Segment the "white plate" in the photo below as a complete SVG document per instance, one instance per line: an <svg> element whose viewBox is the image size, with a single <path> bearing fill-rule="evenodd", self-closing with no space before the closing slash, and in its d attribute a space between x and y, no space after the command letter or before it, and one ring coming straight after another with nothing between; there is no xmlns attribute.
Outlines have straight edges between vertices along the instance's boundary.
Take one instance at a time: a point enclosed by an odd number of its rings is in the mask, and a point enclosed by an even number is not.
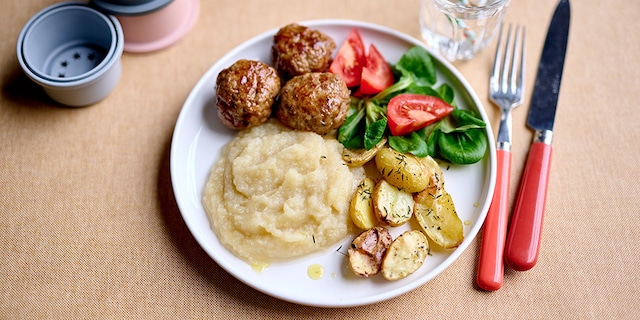
<svg viewBox="0 0 640 320"><path fill-rule="evenodd" d="M218 157L221 147L233 137L235 132L225 128L217 118L214 102L214 87L217 74L240 58L256 59L270 63L270 49L275 29L258 36L237 47L214 64L197 83L188 97L180 113L173 136L170 159L171 177L176 200L186 225L203 249L223 268L239 280L260 291L283 300L306 305L332 307L357 306L386 300L410 291L434 278L454 262L474 239L482 225L488 209L495 182L495 148L493 143L489 143L489 151L483 160L473 165L444 167L446 188L453 197L458 213L465 224L464 228L465 240L457 249L448 251L433 251L419 270L405 279L393 282L387 281L380 276L368 279L358 278L350 274L344 254L352 238L347 237L324 252L307 256L285 264L273 264L261 272L257 272L248 264L236 257L220 244L210 225L201 201L202 192L212 166ZM317 20L299 23L322 31L332 37L339 47L353 26L358 28L366 45L373 42L387 60L394 63L412 46L424 44L402 33L379 26L360 22L340 20ZM456 102L460 108L476 110L488 125L486 130L489 141L493 141L493 134L486 114L477 96L468 83L450 64L439 57L435 57L439 81L449 83L455 90ZM307 270L311 264L320 264L326 272L322 278L314 280L308 276ZM392 231L394 238L401 229ZM467 282L455 285L472 285Z"/></svg>

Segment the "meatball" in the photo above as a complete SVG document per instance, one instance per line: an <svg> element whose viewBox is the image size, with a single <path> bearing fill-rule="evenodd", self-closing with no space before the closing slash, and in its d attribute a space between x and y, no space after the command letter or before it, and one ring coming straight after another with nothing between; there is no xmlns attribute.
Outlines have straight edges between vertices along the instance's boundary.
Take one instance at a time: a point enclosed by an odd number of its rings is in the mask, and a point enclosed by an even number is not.
<svg viewBox="0 0 640 320"><path fill-rule="evenodd" d="M339 127L344 123L350 100L350 92L342 78L335 74L326 72L322 73L309 73L295 77L285 83L280 93L280 103L276 113L278 119L287 126L293 129L304 131L312 131L322 135L326 134Z"/></svg>
<svg viewBox="0 0 640 320"><path fill-rule="evenodd" d="M280 89L280 79L275 69L264 62L241 59L219 73L216 80L216 106L219 119L227 127L239 130L255 126L265 122L269 119L272 113L272 107Z"/></svg>
<svg viewBox="0 0 640 320"><path fill-rule="evenodd" d="M290 24L281 28L274 37L274 42L272 46L272 57L274 65L284 79L289 79L295 76L311 72L322 72L327 71L331 63L333 51L337 48L333 39L319 31L297 24Z"/></svg>

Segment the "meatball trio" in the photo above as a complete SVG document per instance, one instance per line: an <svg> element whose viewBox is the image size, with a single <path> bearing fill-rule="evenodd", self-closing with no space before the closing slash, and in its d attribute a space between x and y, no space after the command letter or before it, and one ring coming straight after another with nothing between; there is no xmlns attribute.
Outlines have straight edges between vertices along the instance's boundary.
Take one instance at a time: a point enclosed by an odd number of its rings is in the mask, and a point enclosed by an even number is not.
<svg viewBox="0 0 640 320"><path fill-rule="evenodd" d="M216 80L216 104L220 120L227 127L239 130L255 126L267 121L273 113L285 125L296 130L311 131L324 135L339 127L344 121L349 107L350 91L340 76L327 72L336 46L333 39L316 30L295 24L290 24L280 29L274 37L271 54L275 68L262 62L242 59L220 72Z"/></svg>

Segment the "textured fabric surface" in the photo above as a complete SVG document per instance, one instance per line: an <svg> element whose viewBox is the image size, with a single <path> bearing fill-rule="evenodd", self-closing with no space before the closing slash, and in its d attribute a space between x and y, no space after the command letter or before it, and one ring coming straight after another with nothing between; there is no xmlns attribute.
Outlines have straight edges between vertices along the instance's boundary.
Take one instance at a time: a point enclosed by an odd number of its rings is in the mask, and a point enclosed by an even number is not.
<svg viewBox="0 0 640 320"><path fill-rule="evenodd" d="M457 319L636 318L640 295L640 276L634 271L640 262L637 221L640 203L638 158L640 154L640 114L637 107L640 84L638 1L572 0L571 32L555 128L553 156L540 258L535 268L526 272L506 271L503 289L489 293L475 287L479 237L450 268L428 283L404 295L385 302L353 308L329 309L294 305L253 290L221 269L200 247L186 227L174 199L169 169L170 140L181 105L200 77L219 58L239 44L262 32L291 22L325 18L345 18L381 24L419 38L418 1L392 1L202 0L199 18L191 32L174 46L154 53L123 55L123 77L108 98L90 107L76 109L57 107L23 74L16 59L15 46L20 29L33 14L56 1L48 0L5 0L0 11L0 79L2 87L0 106L0 319L73 318L181 318L248 319L272 318L375 319ZM505 20L527 25L527 101L514 112L512 196L516 191L533 133L524 125L541 49L556 0L512 1ZM478 93L497 132L499 114L486 95L495 42L471 61L454 64Z"/></svg>

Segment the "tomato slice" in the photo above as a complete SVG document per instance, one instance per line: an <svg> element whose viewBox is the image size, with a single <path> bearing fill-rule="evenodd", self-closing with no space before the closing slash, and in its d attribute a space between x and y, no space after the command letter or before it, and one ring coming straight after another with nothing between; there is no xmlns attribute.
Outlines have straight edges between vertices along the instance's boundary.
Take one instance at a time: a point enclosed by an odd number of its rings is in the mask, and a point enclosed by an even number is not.
<svg viewBox="0 0 640 320"><path fill-rule="evenodd" d="M407 93L398 95L390 99L387 108L388 125L393 136L398 136L405 135L423 128L443 118L453 111L454 109L451 105L436 97L418 94L411 94Z"/></svg>
<svg viewBox="0 0 640 320"><path fill-rule="evenodd" d="M359 85L360 83L362 71L365 64L365 48L361 36L356 28L353 28L340 48L331 64L329 68L329 72L340 75L348 87L354 87Z"/></svg>
<svg viewBox="0 0 640 320"><path fill-rule="evenodd" d="M375 94L390 86L394 83L393 73L389 65L377 49L375 45L371 44L366 57L366 63L362 71L362 77L360 85L360 91L364 94Z"/></svg>

